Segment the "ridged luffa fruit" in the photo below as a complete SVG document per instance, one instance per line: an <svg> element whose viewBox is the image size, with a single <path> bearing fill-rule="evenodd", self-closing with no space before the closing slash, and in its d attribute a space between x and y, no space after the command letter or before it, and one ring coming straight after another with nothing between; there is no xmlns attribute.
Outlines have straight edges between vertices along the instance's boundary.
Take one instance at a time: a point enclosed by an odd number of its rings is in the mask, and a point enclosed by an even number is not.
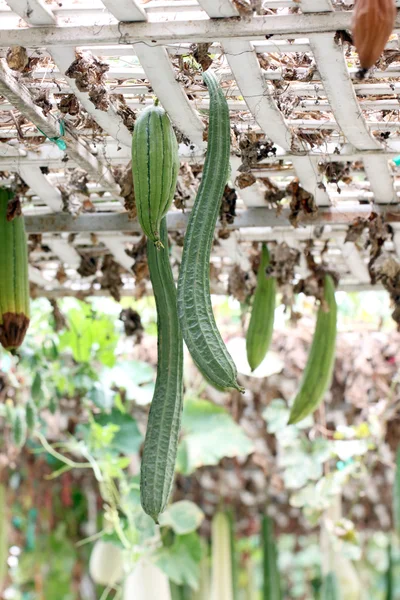
<svg viewBox="0 0 400 600"><path fill-rule="evenodd" d="M30 320L30 304L28 270L28 261L27 242L23 217L20 213L18 201L12 200L12 193L6 189L0 189L0 343L6 350L14 350L22 345Z"/></svg>
<svg viewBox="0 0 400 600"><path fill-rule="evenodd" d="M178 146L175 134L168 116L162 108L156 105L152 105L141 112L135 124L132 142L132 170L136 205L139 222L146 236L159 247L161 247L160 230L161 221L170 208L176 188L179 166Z"/></svg>
<svg viewBox="0 0 400 600"><path fill-rule="evenodd" d="M335 297L335 286L332 277L326 273L324 280L324 305L321 305L318 311L317 321L312 343L299 391L296 396L290 413L289 424L299 423L316 409L322 400L331 382L335 358L335 351L337 324L337 307Z"/></svg>
<svg viewBox="0 0 400 600"><path fill-rule="evenodd" d="M396 16L396 8L394 0L357 0L355 5L352 28L352 32L353 40L360 58L361 68L361 76L376 63L382 53L394 27Z"/></svg>

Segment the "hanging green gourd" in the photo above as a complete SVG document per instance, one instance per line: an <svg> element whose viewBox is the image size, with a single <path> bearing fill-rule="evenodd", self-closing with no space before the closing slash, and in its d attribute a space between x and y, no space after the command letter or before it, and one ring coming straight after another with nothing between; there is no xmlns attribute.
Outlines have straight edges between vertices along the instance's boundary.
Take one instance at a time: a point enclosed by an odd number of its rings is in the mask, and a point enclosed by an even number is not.
<svg viewBox="0 0 400 600"><path fill-rule="evenodd" d="M12 193L5 189L0 189L0 343L6 350L14 350L22 344L30 321L30 304L28 270L28 259L27 242L23 217L20 212L17 201L12 201ZM10 201L16 203L10 211Z"/></svg>
<svg viewBox="0 0 400 600"><path fill-rule="evenodd" d="M324 298L325 304L320 306L318 312L316 326L310 351L300 387L293 404L289 419L289 424L298 423L312 413L320 403L331 382L335 358L335 352L337 325L337 307L335 297L335 285L331 276L326 274L324 280Z"/></svg>
<svg viewBox="0 0 400 600"><path fill-rule="evenodd" d="M179 169L179 157L177 140L169 118L165 111L159 106L155 104L142 111L135 123L132 141L132 170L136 204L139 222L145 234L157 247L161 247L160 230L161 221L168 211L173 201Z"/></svg>
<svg viewBox="0 0 400 600"><path fill-rule="evenodd" d="M268 351L272 338L275 312L276 292L276 278L267 275L266 270L269 265L270 260L269 253L267 246L263 243L260 263L257 276L257 284L252 307L249 327L247 332L246 341L247 358L252 372L259 366L264 359Z"/></svg>

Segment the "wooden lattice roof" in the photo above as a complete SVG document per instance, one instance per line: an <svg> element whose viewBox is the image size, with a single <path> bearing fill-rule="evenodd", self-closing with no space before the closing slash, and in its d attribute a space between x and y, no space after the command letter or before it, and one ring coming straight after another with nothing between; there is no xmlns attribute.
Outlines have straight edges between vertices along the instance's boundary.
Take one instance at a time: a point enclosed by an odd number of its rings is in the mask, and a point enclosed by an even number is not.
<svg viewBox="0 0 400 600"><path fill-rule="evenodd" d="M370 286L369 249L345 238L349 224L358 218L367 218L373 212L384 215L392 230L384 242L385 250L394 256L400 255L399 191L400 179L392 159L400 154L399 100L400 86L400 48L396 30L381 60L366 80L357 80L357 57L345 33L351 29L352 1L341 0L0 0L0 171L3 185L15 186L22 200L28 232L42 236L32 238L30 276L38 294L56 296L97 290L98 271L80 269L83 258L110 256L120 267L125 293L130 293L135 285L132 267L140 235L137 220L130 218L125 206L131 192L125 170L129 164L131 137L136 115L157 96L171 118L179 135L182 166L179 187L187 211L174 207L168 218L171 233L184 230L203 162L207 124L208 98L197 63L206 68L212 62L226 92L232 116L232 186L237 190L236 216L233 222L218 225L233 232L229 237L223 235L213 253L213 263L219 268L220 277L214 284L215 291L226 291L227 274L236 262L248 269L251 243L264 240L284 242L300 250L313 238L316 254L328 242L325 258L341 276L341 289L363 289ZM297 199L309 215L300 215L299 227L293 227L294 217L286 199ZM304 259L297 268L299 277L307 272ZM175 243L174 252L179 262L180 246Z"/></svg>

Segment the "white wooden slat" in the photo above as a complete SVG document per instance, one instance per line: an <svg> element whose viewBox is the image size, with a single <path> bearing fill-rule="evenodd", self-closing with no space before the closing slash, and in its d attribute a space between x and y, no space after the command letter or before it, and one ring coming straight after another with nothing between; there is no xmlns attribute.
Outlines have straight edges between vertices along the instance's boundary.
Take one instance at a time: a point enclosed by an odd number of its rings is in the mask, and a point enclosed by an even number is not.
<svg viewBox="0 0 400 600"><path fill-rule="evenodd" d="M119 142L129 147L131 146L131 134L124 124L121 118L116 112L114 107L111 103L107 111L98 110L91 101L87 93L79 91L74 80L65 76L65 73L76 57L74 49L68 46L53 48L51 55L57 66L69 84L72 90L85 109L105 131ZM39 14L28 12L26 18L27 22L33 25L44 25L48 24L44 14ZM135 6L132 0L133 13ZM40 23L40 16L44 18ZM51 74L56 78L56 73ZM124 9L121 5L119 9Z"/></svg>
<svg viewBox="0 0 400 600"><path fill-rule="evenodd" d="M39 26L42 25L54 25L56 21L54 16L51 10L43 0L6 0L9 7L17 14L28 23Z"/></svg>
<svg viewBox="0 0 400 600"><path fill-rule="evenodd" d="M344 242L341 248L342 254L351 273L356 279L356 280L362 284L366 284L370 283L370 277L367 266L363 260L362 256L356 245L352 242Z"/></svg>
<svg viewBox="0 0 400 600"><path fill-rule="evenodd" d="M42 275L40 270L36 268L29 264L28 267L28 273L29 281L30 281L36 285L43 288L50 285L49 284L50 282L45 279Z"/></svg>
<svg viewBox="0 0 400 600"><path fill-rule="evenodd" d="M263 78L256 54L250 43L237 40L232 40L224 43L224 48L227 60L243 97L250 111L263 132L275 143L288 152L292 146L293 136L269 91L268 85ZM330 205L329 197L324 190L319 188L316 176L317 171L306 157L299 157L294 164L299 181L304 188L315 196L318 205Z"/></svg>
<svg viewBox="0 0 400 600"><path fill-rule="evenodd" d="M360 108L350 77L343 50L335 41L332 34L316 36L310 36L310 45L327 97L336 120L347 139L355 148L365 150L373 150L381 147L380 143L373 137ZM376 199L380 202L392 202L395 198L393 186L393 180L386 165L382 164L384 159L373 164L367 159L364 166ZM307 1L303 1L302 8L305 13L307 10Z"/></svg>
<svg viewBox="0 0 400 600"><path fill-rule="evenodd" d="M310 43L327 97L336 119L348 141L357 148L363 150L372 150L381 146L372 136L360 109L348 71L342 48L335 43L332 34L310 38Z"/></svg>
<svg viewBox="0 0 400 600"><path fill-rule="evenodd" d="M49 246L56 256L58 256L62 263L67 265L71 268L76 269L79 267L81 261L81 257L72 245L68 243L66 239L54 237L53 236L47 240L46 239L46 244Z"/></svg>
<svg viewBox="0 0 400 600"><path fill-rule="evenodd" d="M49 207L49 212L60 212L62 208L61 192L48 181L47 176L43 174L38 166L24 165L22 162L18 167L18 173L35 194L39 196L44 203Z"/></svg>
<svg viewBox="0 0 400 600"><path fill-rule="evenodd" d="M200 148L204 146L203 137L204 126L198 115L194 111L185 93L180 85L175 78L175 72L166 49L162 47L149 47L143 43L135 44L135 51L144 70L157 96L173 122L182 133L189 138L191 142Z"/></svg>
<svg viewBox="0 0 400 600"><path fill-rule="evenodd" d="M328 12L333 11L333 6L331 0L301 0L301 8L303 12L307 13L317 12L315 13L324 12Z"/></svg>
<svg viewBox="0 0 400 600"><path fill-rule="evenodd" d="M125 213L83 213L77 217L64 213L49 215L27 216L25 220L27 233L52 233L73 232L77 233L86 232L97 232L101 235L106 232L132 232L139 233L141 229L137 220L130 220ZM325 224L334 225L348 225L356 218L361 217L367 218L371 212L371 205L349 201L343 203L339 206L321 207L317 216L302 219L305 224L321 225ZM289 209L284 208L279 214L267 207L258 207L245 210L237 210L237 215L234 224L228 225L229 229L256 227L264 226L277 227L288 227L290 213ZM178 211L170 211L167 217L168 226L171 231L184 231L191 212L182 213ZM397 212L392 220L390 212L386 216L388 223L397 218ZM221 223L217 223L217 228L221 227Z"/></svg>
<svg viewBox="0 0 400 600"><path fill-rule="evenodd" d="M378 154L374 156L366 155L363 160L365 172L374 194L374 201L379 204L390 204L394 202L399 202L394 187L393 175L390 170L387 157Z"/></svg>
<svg viewBox="0 0 400 600"><path fill-rule="evenodd" d="M198 0L198 3L209 16L211 18L217 18L236 17L240 15L230 0Z"/></svg>
<svg viewBox="0 0 400 600"><path fill-rule="evenodd" d="M314 196L315 201L318 206L329 206L331 202L328 194L325 190L323 186L322 178L318 170L318 159L306 155L304 156L293 156L292 163L295 169L298 178L302 187Z"/></svg>
<svg viewBox="0 0 400 600"><path fill-rule="evenodd" d="M85 109L106 132L120 143L131 148L132 135L125 125L112 104L110 104L109 108L105 111L97 109L90 99L88 93L79 91L74 79L67 77L65 73L76 58L74 48L64 46L52 49L51 54L59 70L63 73L66 80L69 84L74 94Z"/></svg>
<svg viewBox="0 0 400 600"><path fill-rule="evenodd" d="M119 239L116 237L102 236L98 236L98 240L110 251L117 263L119 263L126 271L131 272L134 264L134 260L126 254L124 241Z"/></svg>
<svg viewBox="0 0 400 600"><path fill-rule="evenodd" d="M57 122L53 116L45 117L42 112L33 102L28 90L14 78L4 59L0 59L0 94L5 97L33 123L42 130L44 134L50 138L58 137L60 135L59 126ZM94 156L90 152L86 146L67 129L63 137L67 146L67 154L96 179L106 185L106 189L119 197L120 189L108 167Z"/></svg>
<svg viewBox="0 0 400 600"><path fill-rule="evenodd" d="M60 212L62 205L61 192L50 183L46 176L41 171L39 167L26 166L20 165L18 169L19 174L32 191L42 199L49 208L51 212ZM56 255L59 257L62 262L74 268L80 264L80 256L73 247L69 245L67 241L60 238L51 238L48 242L48 244Z"/></svg>
<svg viewBox="0 0 400 600"><path fill-rule="evenodd" d="M0 47L6 48L12 45L23 45L30 48L52 47L61 45L78 46L119 44L122 39L124 44L142 43L151 46L173 44L223 41L235 38L246 40L265 40L265 35L273 35L275 39L291 37L296 31L296 38L308 37L312 34L323 34L330 33L334 35L336 30L351 29L352 11L337 11L330 13L278 15L226 20L221 24L219 19L210 19L148 23L121 23L105 25L100 28L96 25L78 25L39 27L24 29L5 29L0 32Z"/></svg>
<svg viewBox="0 0 400 600"><path fill-rule="evenodd" d="M146 13L136 0L101 0L105 6L118 21L126 22L145 21L146 19Z"/></svg>

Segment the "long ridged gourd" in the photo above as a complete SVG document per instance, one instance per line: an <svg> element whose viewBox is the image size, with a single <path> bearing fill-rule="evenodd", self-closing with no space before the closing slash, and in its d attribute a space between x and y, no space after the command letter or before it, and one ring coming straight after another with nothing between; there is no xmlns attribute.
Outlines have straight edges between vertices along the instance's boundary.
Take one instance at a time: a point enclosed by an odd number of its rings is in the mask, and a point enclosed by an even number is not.
<svg viewBox="0 0 400 600"><path fill-rule="evenodd" d="M183 341L176 308L176 291L168 254L168 240L166 218L162 219L160 230L160 237L164 250L158 249L149 239L147 247L149 270L156 303L158 330L158 360L156 384L150 410L144 446L141 468L141 501L143 509L158 523L159 513L163 512L168 502L172 487L182 414L183 402Z"/></svg>
<svg viewBox="0 0 400 600"><path fill-rule="evenodd" d="M136 205L139 222L146 236L160 247L160 224L170 207L174 196L179 168L179 157L177 140L168 116L161 107L154 105L143 110L135 123L132 141L132 170Z"/></svg>
<svg viewBox="0 0 400 600"><path fill-rule="evenodd" d="M271 342L273 331L276 296L276 281L274 277L267 277L266 270L270 261L269 252L266 243L262 245L261 260L257 276L257 283L246 340L247 358L252 371L256 369L264 359L266 355Z"/></svg>
<svg viewBox="0 0 400 600"><path fill-rule="evenodd" d="M325 275L324 284L324 298L327 310L321 305L318 311L316 326L310 351L300 387L293 404L289 419L289 424L297 423L305 418L315 410L322 400L331 382L335 358L335 353L337 322L337 307L335 297L335 287L331 275Z"/></svg>
<svg viewBox="0 0 400 600"><path fill-rule="evenodd" d="M208 88L210 97L210 115L207 152L200 187L189 220L184 243L182 261L179 274L177 295L178 313L184 339L194 362L205 378L218 389L234 388L243 391L238 384L236 367L219 333L213 313L210 294L210 257L215 227L229 170L230 146L230 130L229 111L226 99L214 74L210 71L205 71L203 78Z"/></svg>
<svg viewBox="0 0 400 600"><path fill-rule="evenodd" d="M28 259L27 242L23 216L17 216L8 220L8 209L12 194L9 190L0 189L0 343L6 350L13 350L19 347L23 341L30 322L30 304L28 270Z"/></svg>
<svg viewBox="0 0 400 600"><path fill-rule="evenodd" d="M276 545L273 528L273 523L270 517L265 515L262 521L262 533L263 555L263 600L281 600L282 596L280 574L278 568L278 558Z"/></svg>

